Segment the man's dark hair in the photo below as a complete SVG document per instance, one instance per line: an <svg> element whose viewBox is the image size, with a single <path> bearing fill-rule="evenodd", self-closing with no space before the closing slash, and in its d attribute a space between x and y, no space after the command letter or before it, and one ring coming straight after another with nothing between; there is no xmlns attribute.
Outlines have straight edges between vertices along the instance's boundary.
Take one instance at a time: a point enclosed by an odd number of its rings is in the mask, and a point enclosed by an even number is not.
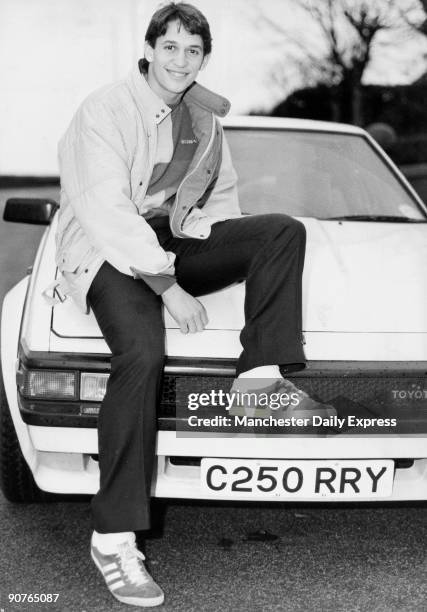
<svg viewBox="0 0 427 612"><path fill-rule="evenodd" d="M180 3L171 2L156 11L153 15L145 35L145 41L154 49L158 37L165 35L169 23L173 21L178 21L191 34L197 34L201 36L203 43L203 51L204 55L210 54L212 46L212 40L208 22L204 15L195 7L189 3L179 2Z"/></svg>

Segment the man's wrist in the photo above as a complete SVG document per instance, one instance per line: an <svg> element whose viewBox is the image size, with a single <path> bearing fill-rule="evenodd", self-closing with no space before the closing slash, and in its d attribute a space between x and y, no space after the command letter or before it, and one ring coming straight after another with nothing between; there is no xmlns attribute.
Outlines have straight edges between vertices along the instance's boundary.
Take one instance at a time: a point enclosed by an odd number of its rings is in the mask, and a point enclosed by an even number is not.
<svg viewBox="0 0 427 612"><path fill-rule="evenodd" d="M164 290L161 294L162 299L164 298L168 298L172 296L177 293L177 291L181 288L176 281L168 287L164 289Z"/></svg>

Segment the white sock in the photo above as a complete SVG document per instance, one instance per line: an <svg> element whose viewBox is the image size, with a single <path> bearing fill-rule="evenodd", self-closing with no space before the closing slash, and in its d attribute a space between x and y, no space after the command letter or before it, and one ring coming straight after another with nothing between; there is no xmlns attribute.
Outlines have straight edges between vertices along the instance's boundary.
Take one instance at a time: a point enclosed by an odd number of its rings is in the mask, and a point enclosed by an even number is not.
<svg viewBox="0 0 427 612"><path fill-rule="evenodd" d="M133 543L135 542L135 536L134 532L125 532L107 533L105 534L94 531L92 537L92 544L103 554L113 554L117 550L117 545L129 541Z"/></svg>
<svg viewBox="0 0 427 612"><path fill-rule="evenodd" d="M241 373L238 377L239 378L282 378L279 367L278 365L264 365L266 366L261 366L253 368L250 370Z"/></svg>
<svg viewBox="0 0 427 612"><path fill-rule="evenodd" d="M274 379L274 380L282 378L278 365L266 365L264 366L260 366L247 371L243 372L238 376L237 381L240 379L250 379L254 379L254 388L258 388L260 383L259 379ZM250 389L250 383L246 380L245 381L245 390Z"/></svg>

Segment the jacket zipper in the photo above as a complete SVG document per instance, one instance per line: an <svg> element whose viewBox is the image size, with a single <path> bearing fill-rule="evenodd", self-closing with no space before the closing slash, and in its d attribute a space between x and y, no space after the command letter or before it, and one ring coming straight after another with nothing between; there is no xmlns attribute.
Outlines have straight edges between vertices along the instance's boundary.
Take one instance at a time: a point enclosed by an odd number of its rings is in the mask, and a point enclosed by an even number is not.
<svg viewBox="0 0 427 612"><path fill-rule="evenodd" d="M198 162L191 172L184 177L179 186L177 190L176 199L177 203L180 193L181 189L185 181L193 175L198 169L201 163L207 155L208 152L211 147L213 142L216 129L216 123L215 118L212 114L212 129L210 139L206 148L204 152L200 158ZM184 221L191 211L195 204L187 206L189 209L185 215L182 220L181 225L178 229L179 232L182 232L181 228ZM174 218L176 213L178 209L178 206L175 206L175 210L172 216L170 224L173 229L174 223Z"/></svg>
<svg viewBox="0 0 427 612"><path fill-rule="evenodd" d="M154 166L154 157L156 152L157 144L157 128L152 132L150 126L147 131L147 137L149 141L149 156L148 167L150 171L148 177L148 183L152 174ZM143 201L146 195L147 189L145 189L143 198L140 194L143 192L142 186L141 184L139 191L138 196L135 201L135 205L136 205L139 212L139 207Z"/></svg>

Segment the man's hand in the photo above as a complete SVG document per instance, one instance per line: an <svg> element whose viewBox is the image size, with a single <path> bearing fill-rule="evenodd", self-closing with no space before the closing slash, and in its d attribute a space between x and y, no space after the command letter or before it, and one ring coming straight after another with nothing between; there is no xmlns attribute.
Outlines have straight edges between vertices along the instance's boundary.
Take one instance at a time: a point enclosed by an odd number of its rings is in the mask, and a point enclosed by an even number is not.
<svg viewBox="0 0 427 612"><path fill-rule="evenodd" d="M171 316L178 324L182 333L193 333L203 331L208 322L206 310L199 300L198 300L184 290L176 283L161 294L163 302Z"/></svg>

